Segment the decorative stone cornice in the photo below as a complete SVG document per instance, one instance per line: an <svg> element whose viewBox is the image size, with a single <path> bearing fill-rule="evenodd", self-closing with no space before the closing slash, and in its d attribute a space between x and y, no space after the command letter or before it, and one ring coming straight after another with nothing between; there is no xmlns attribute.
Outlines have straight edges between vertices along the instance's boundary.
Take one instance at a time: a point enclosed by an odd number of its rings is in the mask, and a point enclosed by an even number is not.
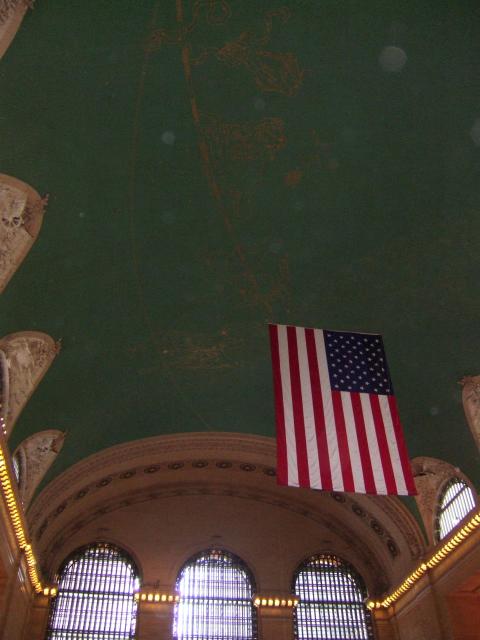
<svg viewBox="0 0 480 640"><path fill-rule="evenodd" d="M204 457L229 455L230 458L239 456L246 457L253 464L262 464L273 469L276 464L276 447L275 440L269 437L237 433L216 432L214 433L198 432L156 436L115 445L92 455L73 465L50 483L36 499L28 515L32 521L36 520L37 514L45 513L45 509L60 495L64 495L66 487L70 492L75 489L80 490L84 483L83 478L92 476L96 473L106 474L117 469L123 469L145 461L145 465L154 463L158 460L166 463L190 457L199 460Z"/></svg>

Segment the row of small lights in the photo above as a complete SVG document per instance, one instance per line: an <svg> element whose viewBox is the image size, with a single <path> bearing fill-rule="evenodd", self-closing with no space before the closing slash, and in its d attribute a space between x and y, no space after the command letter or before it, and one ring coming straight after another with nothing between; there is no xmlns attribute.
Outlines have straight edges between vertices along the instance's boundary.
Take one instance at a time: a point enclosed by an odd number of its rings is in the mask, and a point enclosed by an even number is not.
<svg viewBox="0 0 480 640"><path fill-rule="evenodd" d="M24 552L27 565L27 569L30 581L36 593L42 593L42 586L36 568L36 560L31 546L27 541L21 514L21 510L18 505L12 485L5 457L2 446L0 444L0 484L7 507L10 519L18 544L20 550Z"/></svg>
<svg viewBox="0 0 480 640"><path fill-rule="evenodd" d="M400 586L382 601L368 601L367 606L370 610L374 609L387 608L401 597L405 593L416 584L421 577L430 569L432 569L436 566L443 560L473 532L476 528L480 526L480 512L478 512L437 551L426 561L421 563L404 581Z"/></svg>
<svg viewBox="0 0 480 640"><path fill-rule="evenodd" d="M266 598L256 597L253 604L257 607L289 607L289 608L297 606L299 602L298 598L285 599L273 598Z"/></svg>
<svg viewBox="0 0 480 640"><path fill-rule="evenodd" d="M179 603L182 598L178 595L167 594L155 592L144 593L136 592L134 596L135 601L162 603ZM285 599L256 597L253 604L257 607L296 607L299 601L298 598ZM44 591L45 595L56 595L56 593L45 593L49 590L45 589Z"/></svg>
<svg viewBox="0 0 480 640"><path fill-rule="evenodd" d="M134 595L135 601L159 602L165 603L166 602L171 603L179 601L180 597L179 595L166 594L156 593L142 593L136 592Z"/></svg>

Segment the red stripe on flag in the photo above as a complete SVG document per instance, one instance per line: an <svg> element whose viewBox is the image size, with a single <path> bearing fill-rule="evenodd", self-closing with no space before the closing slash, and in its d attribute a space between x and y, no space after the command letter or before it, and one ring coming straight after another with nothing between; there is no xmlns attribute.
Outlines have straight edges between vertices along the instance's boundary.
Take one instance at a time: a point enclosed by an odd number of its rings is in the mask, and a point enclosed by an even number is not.
<svg viewBox="0 0 480 640"><path fill-rule="evenodd" d="M332 390L332 397L336 431L337 435L338 449L342 473L344 487L343 490L349 492L355 492L353 477L346 428L341 397L341 392Z"/></svg>
<svg viewBox="0 0 480 640"><path fill-rule="evenodd" d="M387 492L389 494L398 494L388 445L383 418L381 412L378 396L374 394L367 394L369 395L372 412L377 438Z"/></svg>
<svg viewBox="0 0 480 640"><path fill-rule="evenodd" d="M287 326L287 336L289 355L290 372L293 412L296 445L299 486L304 487L310 487L306 439L300 377L299 366L298 351L295 327Z"/></svg>
<svg viewBox="0 0 480 640"><path fill-rule="evenodd" d="M278 337L278 329L277 325L269 325L273 376L274 395L275 401L277 433L277 478L278 484L284 485L288 485L288 473L287 452L284 411L280 364Z"/></svg>
<svg viewBox="0 0 480 640"><path fill-rule="evenodd" d="M366 494L367 493L377 494L377 491L374 479L372 464L366 431L362 405L360 398L360 394L357 392L351 392L351 398L352 408L356 427L356 431L363 474Z"/></svg>
<svg viewBox="0 0 480 640"><path fill-rule="evenodd" d="M395 397L391 396L388 396L388 401L398 449L406 487L409 495L416 495L417 493L406 447L400 421Z"/></svg>
<svg viewBox="0 0 480 640"><path fill-rule="evenodd" d="M321 485L323 490L332 490L333 488L330 462L326 432L325 419L318 362L317 358L314 329L305 329L305 333L307 353L312 394L312 400L314 415L317 440L318 455L320 468Z"/></svg>

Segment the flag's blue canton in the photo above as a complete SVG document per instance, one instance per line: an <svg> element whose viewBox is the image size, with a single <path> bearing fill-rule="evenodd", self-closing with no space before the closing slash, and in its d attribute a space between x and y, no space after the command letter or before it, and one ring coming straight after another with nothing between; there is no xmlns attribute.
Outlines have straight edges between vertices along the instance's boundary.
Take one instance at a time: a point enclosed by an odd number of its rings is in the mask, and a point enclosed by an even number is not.
<svg viewBox="0 0 480 640"><path fill-rule="evenodd" d="M389 395L393 395L393 389L386 361L383 343L381 336L331 331L324 331L328 368L332 390Z"/></svg>

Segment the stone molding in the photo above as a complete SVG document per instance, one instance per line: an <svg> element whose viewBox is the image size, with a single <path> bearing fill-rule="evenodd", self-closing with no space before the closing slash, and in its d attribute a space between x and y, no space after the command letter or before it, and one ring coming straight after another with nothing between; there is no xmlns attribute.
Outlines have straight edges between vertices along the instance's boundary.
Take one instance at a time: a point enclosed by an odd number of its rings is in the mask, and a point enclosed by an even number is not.
<svg viewBox="0 0 480 640"><path fill-rule="evenodd" d="M408 543L412 560L416 560L421 557L425 549L424 538L420 527L417 521L409 510L405 508L400 499L396 496L388 496L389 500L384 500L384 496L369 496L370 500L374 502L395 524L402 532Z"/></svg>
<svg viewBox="0 0 480 640"><path fill-rule="evenodd" d="M216 452L223 452L231 457L237 454L247 454L253 463L262 464L275 468L276 464L276 446L274 438L237 433L215 432L197 432L155 436L116 445L91 455L70 467L48 485L36 499L30 510L29 516L35 521L37 513L42 513L52 500L77 486L80 491L83 484L81 478L88 477L103 470L104 475L109 468L113 474L125 466L137 465L143 458L146 462L158 459L165 463L172 462L190 455L198 459Z"/></svg>

